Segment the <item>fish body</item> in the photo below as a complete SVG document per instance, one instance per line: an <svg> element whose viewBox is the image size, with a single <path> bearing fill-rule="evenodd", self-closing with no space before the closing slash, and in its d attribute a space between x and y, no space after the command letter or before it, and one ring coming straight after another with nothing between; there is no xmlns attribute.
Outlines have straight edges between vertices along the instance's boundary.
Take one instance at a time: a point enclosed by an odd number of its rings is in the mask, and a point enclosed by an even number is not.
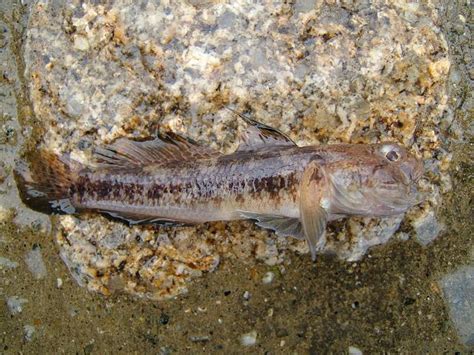
<svg viewBox="0 0 474 355"><path fill-rule="evenodd" d="M144 223L189 224L223 220L253 219L260 226L274 230L278 235L308 240L313 259L325 241L324 235L327 221L350 215L365 216L388 216L402 213L417 202L416 182L423 173L422 164L402 147L393 143L368 145L348 144L299 147L281 132L241 115L248 127L236 152L226 155L202 146L193 141L171 133L143 141L120 139L111 145L96 150L97 164L93 167L87 167L47 152L40 152L34 162L18 164L15 174L22 200L32 208L47 213L75 214L85 211L95 211L126 221L131 224Z"/></svg>

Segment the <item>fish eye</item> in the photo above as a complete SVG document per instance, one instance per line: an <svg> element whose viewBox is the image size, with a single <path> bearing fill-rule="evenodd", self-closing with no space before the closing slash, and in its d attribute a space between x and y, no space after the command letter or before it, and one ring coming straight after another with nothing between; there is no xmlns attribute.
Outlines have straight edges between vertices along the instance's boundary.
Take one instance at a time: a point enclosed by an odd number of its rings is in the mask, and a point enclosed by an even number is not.
<svg viewBox="0 0 474 355"><path fill-rule="evenodd" d="M383 145L381 148L381 152L386 159L391 162L395 162L399 160L401 157L400 149L395 145L391 144L386 144L388 145Z"/></svg>
<svg viewBox="0 0 474 355"><path fill-rule="evenodd" d="M400 157L400 156L395 150L391 150L385 154L386 159L393 162L398 160Z"/></svg>

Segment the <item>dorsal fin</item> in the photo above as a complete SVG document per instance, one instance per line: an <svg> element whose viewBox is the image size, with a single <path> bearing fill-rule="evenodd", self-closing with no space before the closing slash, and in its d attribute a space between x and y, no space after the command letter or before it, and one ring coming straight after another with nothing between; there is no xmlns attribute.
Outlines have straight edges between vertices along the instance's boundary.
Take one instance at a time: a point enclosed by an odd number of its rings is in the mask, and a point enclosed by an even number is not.
<svg viewBox="0 0 474 355"><path fill-rule="evenodd" d="M288 137L276 129L245 116L238 112L228 107L227 108L246 122L248 126L242 137L242 140L237 150L238 151L250 151L260 149L264 147L275 146L296 146L296 144Z"/></svg>
<svg viewBox="0 0 474 355"><path fill-rule="evenodd" d="M183 137L177 134L169 132L152 139L138 141L126 138L120 138L110 145L96 149L94 153L98 164L102 167L111 168L120 168L145 167L150 165L157 166L184 161L204 159L219 156L219 152L200 145L196 142L188 138Z"/></svg>

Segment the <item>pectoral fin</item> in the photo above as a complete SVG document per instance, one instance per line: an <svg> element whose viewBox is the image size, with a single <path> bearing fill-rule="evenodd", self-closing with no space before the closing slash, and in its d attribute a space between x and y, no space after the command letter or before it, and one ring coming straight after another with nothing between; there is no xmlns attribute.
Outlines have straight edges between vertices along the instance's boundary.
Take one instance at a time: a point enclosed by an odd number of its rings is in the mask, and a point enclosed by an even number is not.
<svg viewBox="0 0 474 355"><path fill-rule="evenodd" d="M300 217L305 237L308 243L313 261L316 257L316 252L324 247L325 241L325 232L327 221L327 213L321 205L321 200L323 196L323 191L325 184L325 178L323 169L315 162L311 162L304 172L300 187Z"/></svg>

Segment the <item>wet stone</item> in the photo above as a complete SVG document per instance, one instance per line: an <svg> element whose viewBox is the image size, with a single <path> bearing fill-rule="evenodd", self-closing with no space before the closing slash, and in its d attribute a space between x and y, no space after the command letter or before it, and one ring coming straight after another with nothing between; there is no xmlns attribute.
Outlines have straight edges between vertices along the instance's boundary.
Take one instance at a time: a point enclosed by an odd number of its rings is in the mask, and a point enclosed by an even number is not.
<svg viewBox="0 0 474 355"><path fill-rule="evenodd" d="M276 336L279 337L284 337L289 335L289 333L287 329L283 328L277 328L276 331Z"/></svg>
<svg viewBox="0 0 474 355"><path fill-rule="evenodd" d="M25 325L24 328L24 336L25 340L29 342L29 341L33 340L34 334L36 329L35 326L31 325Z"/></svg>
<svg viewBox="0 0 474 355"><path fill-rule="evenodd" d="M256 344L257 342L257 332L255 331L251 331L251 332L244 334L241 336L240 341L243 346L252 346Z"/></svg>
<svg viewBox="0 0 474 355"><path fill-rule="evenodd" d="M159 318L159 320L160 324L164 325L168 324L170 319L168 315L164 313L162 313Z"/></svg>
<svg viewBox="0 0 474 355"><path fill-rule="evenodd" d="M87 344L84 348L83 350L85 355L93 354L92 353L94 348L94 344L90 343L92 344Z"/></svg>
<svg viewBox="0 0 474 355"><path fill-rule="evenodd" d="M22 312L23 308L23 304L27 303L28 301L29 300L16 296L11 296L13 297L8 297L6 301L8 309L12 315L16 315Z"/></svg>
<svg viewBox="0 0 474 355"><path fill-rule="evenodd" d="M9 259L4 257L0 257L0 269L15 269L17 266L18 268L18 263Z"/></svg>
<svg viewBox="0 0 474 355"><path fill-rule="evenodd" d="M466 345L473 346L474 344L474 266L467 266L445 276L441 279L440 284L443 290L447 304L449 308L451 319L457 329L459 337Z"/></svg>
<svg viewBox="0 0 474 355"><path fill-rule="evenodd" d="M272 272L266 272L262 279L262 283L267 285L268 284L272 283L275 277L275 274Z"/></svg>
<svg viewBox="0 0 474 355"><path fill-rule="evenodd" d="M432 241L438 236L442 229L441 225L440 225L435 216L433 211L431 211L425 215L420 217L415 221L413 222L413 226L416 232L416 238L419 243L423 245L427 245Z"/></svg>
<svg viewBox="0 0 474 355"><path fill-rule="evenodd" d="M190 341L195 342L199 342L204 343L209 341L210 339L210 337L208 336L198 335L194 335L189 337Z"/></svg>
<svg viewBox="0 0 474 355"><path fill-rule="evenodd" d="M25 261L30 271L35 279L40 279L44 278L47 274L47 270L42 257L41 250L41 246L34 246L32 250L27 253L25 257Z"/></svg>
<svg viewBox="0 0 474 355"><path fill-rule="evenodd" d="M161 348L160 346L159 353L161 355L171 355L173 352L171 348L166 346L162 346Z"/></svg>
<svg viewBox="0 0 474 355"><path fill-rule="evenodd" d="M349 355L362 355L363 353L360 349L354 346L349 346L348 351Z"/></svg>

